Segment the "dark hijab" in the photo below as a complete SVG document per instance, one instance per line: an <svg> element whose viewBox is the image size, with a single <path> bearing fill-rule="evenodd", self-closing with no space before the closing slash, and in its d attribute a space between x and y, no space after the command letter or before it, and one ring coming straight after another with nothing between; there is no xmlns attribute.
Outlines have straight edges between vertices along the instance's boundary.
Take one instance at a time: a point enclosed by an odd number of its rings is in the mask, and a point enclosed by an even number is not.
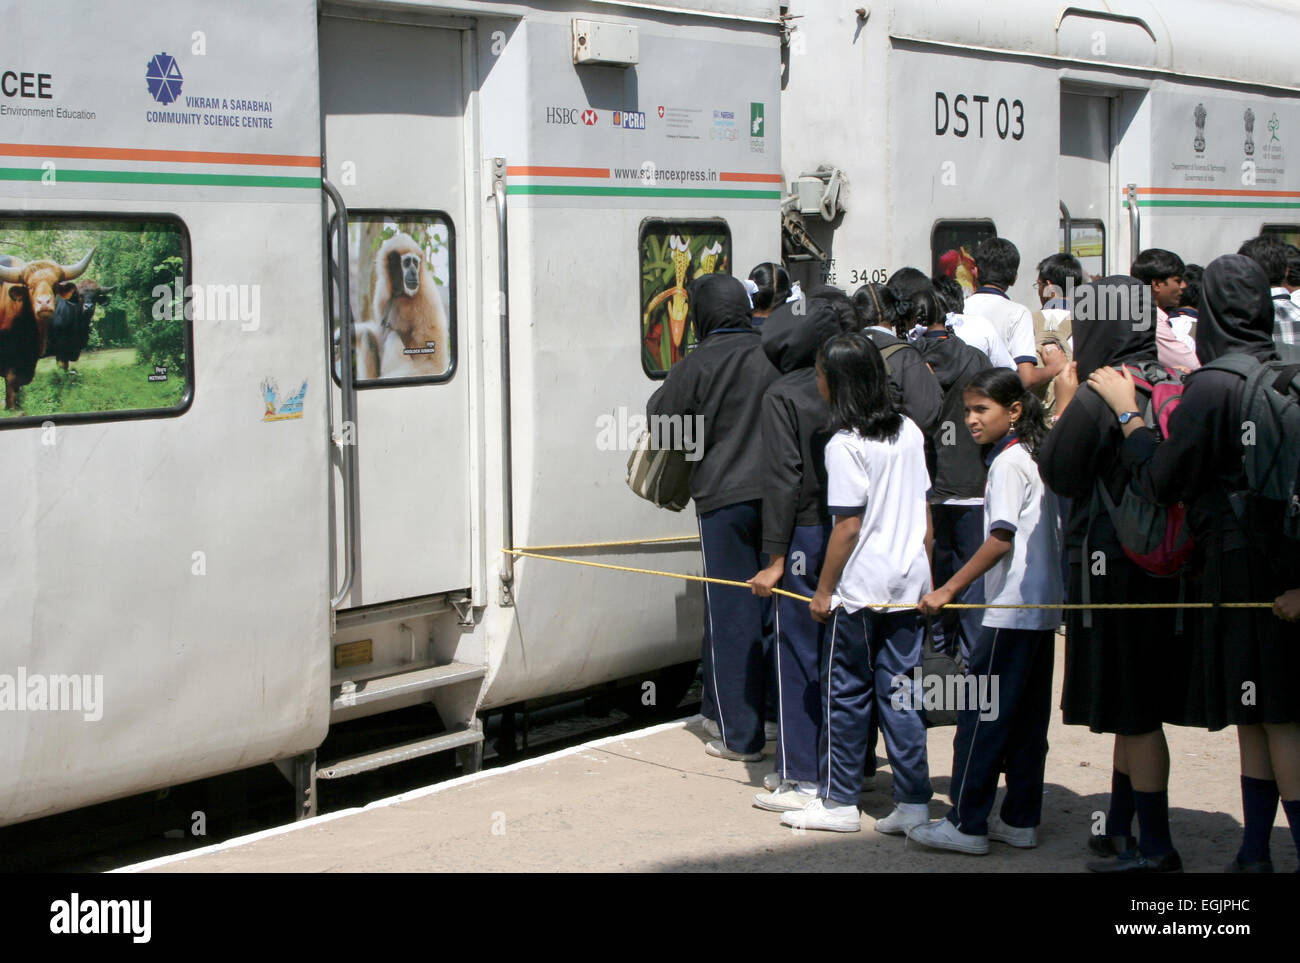
<svg viewBox="0 0 1300 963"><path fill-rule="evenodd" d="M1203 278L1196 338L1196 352L1203 365L1230 353L1249 353L1263 362L1277 358L1273 337L1274 309L1268 279L1263 269L1251 258L1236 254L1227 254L1217 258L1206 267Z"/></svg>
<svg viewBox="0 0 1300 963"><path fill-rule="evenodd" d="M749 331L757 332L751 325L752 309L743 283L732 276L724 274L706 274L693 279L687 286L690 322L695 330L697 341L702 341L710 334L721 329Z"/></svg>
<svg viewBox="0 0 1300 963"><path fill-rule="evenodd" d="M1099 368L1123 363L1137 365L1147 362L1157 362L1156 315L1150 287L1132 276L1114 275L1076 287L1072 323L1073 351L1079 383L1083 384L1092 372Z"/></svg>

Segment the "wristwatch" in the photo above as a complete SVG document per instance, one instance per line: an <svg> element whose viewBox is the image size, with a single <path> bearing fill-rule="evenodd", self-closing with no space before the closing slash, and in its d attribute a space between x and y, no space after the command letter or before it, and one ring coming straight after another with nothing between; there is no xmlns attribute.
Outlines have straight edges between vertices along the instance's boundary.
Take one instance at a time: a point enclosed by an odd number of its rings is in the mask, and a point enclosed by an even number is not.
<svg viewBox="0 0 1300 963"><path fill-rule="evenodd" d="M1141 412L1137 411L1129 411L1118 415L1118 423L1122 426L1126 425L1133 417L1141 417Z"/></svg>

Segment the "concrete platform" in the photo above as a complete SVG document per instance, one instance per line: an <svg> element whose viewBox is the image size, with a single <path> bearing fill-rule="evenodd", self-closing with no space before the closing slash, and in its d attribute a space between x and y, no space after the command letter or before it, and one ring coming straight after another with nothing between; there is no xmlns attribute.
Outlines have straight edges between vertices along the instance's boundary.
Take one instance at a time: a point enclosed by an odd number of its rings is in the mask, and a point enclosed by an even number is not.
<svg viewBox="0 0 1300 963"><path fill-rule="evenodd" d="M770 749L762 764L731 763L707 756L699 717L589 744L511 767L479 773L381 801L178 856L138 864L118 871L224 872L671 871L1073 872L1083 868L1086 840L1095 812L1106 810L1113 739L1061 724L1059 711L1054 713L1039 848L1022 852L994 842L987 857L937 852L873 831L874 821L892 809L888 769L878 774L876 791L862 799L863 830L856 834L794 832L780 824L779 815L752 808L751 799L772 766ZM1168 727L1172 759L1171 810L1174 838L1189 872L1218 872L1234 855L1240 840L1241 809L1235 730L1216 732ZM936 796L930 811L935 818L946 812L954 728L931 729L928 752ZM1295 851L1280 809L1272 840L1275 865L1280 873L1296 869ZM1059 705L1063 644L1058 640L1055 686Z"/></svg>

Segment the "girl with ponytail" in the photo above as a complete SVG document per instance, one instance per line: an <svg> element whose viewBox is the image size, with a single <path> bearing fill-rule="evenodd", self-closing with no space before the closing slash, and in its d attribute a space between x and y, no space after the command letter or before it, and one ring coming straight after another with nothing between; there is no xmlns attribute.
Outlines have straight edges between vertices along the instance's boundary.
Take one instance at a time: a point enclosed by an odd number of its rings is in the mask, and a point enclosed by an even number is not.
<svg viewBox="0 0 1300 963"><path fill-rule="evenodd" d="M986 608L982 632L973 646L971 672L980 704L959 710L951 794L955 804L944 818L909 829L908 837L930 847L974 854L987 854L990 838L1020 848L1036 847L1036 828L1040 821L1051 696L1055 630L1062 616L1059 608ZM990 605L1061 605L1064 594L1060 564L1062 537L1057 497L1043 485L1034 456L1048 429L1040 400L1023 386L1016 371L989 367L972 378L964 390L966 424L976 442L987 447L988 474L985 490L985 541L971 560L941 587L923 597L917 608L927 615L935 615L981 575ZM999 814L992 813L1000 772L1006 771L1007 792Z"/></svg>

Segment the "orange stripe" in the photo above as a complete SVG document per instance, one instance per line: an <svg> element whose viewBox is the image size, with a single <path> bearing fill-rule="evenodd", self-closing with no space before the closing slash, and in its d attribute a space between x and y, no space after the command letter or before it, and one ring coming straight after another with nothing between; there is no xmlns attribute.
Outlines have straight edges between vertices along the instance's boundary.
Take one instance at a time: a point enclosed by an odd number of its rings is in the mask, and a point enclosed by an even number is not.
<svg viewBox="0 0 1300 963"><path fill-rule="evenodd" d="M1255 190L1227 189L1177 188L1151 188L1141 187L1137 190L1140 195L1149 194L1181 195L1238 196L1250 197L1254 196L1275 197L1300 197L1300 191Z"/></svg>
<svg viewBox="0 0 1300 963"><path fill-rule="evenodd" d="M778 174L722 172L719 176L722 181L764 182L769 183L782 183L782 174Z"/></svg>
<svg viewBox="0 0 1300 963"><path fill-rule="evenodd" d="M233 164L265 166L317 167L321 164L319 156L149 149L45 145L9 144L0 143L0 156L46 157L198 163Z"/></svg>
<svg viewBox="0 0 1300 963"><path fill-rule="evenodd" d="M606 168L536 166L535 166L507 166L507 176L546 176L569 177L610 178L610 170Z"/></svg>

